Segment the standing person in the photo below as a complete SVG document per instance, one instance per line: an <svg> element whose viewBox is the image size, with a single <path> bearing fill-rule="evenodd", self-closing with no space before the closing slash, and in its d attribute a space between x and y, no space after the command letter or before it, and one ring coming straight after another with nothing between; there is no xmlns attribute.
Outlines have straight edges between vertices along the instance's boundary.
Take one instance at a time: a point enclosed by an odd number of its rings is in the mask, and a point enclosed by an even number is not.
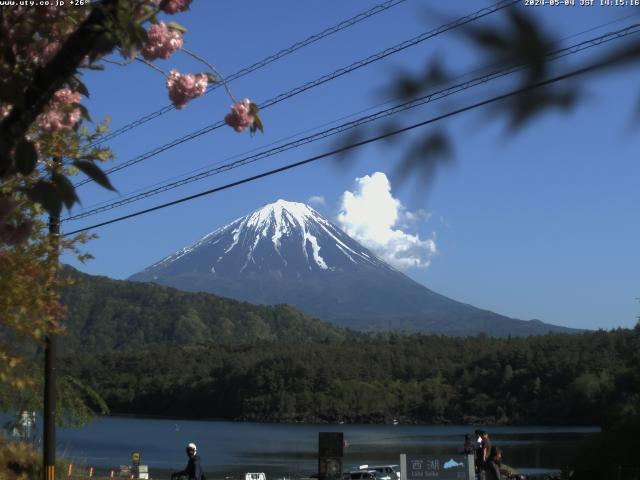
<svg viewBox="0 0 640 480"><path fill-rule="evenodd" d="M501 472L500 472L502 457L502 453L500 448L493 446L491 450L489 457L485 465L486 476L486 480L501 480Z"/></svg>
<svg viewBox="0 0 640 480"><path fill-rule="evenodd" d="M484 470L484 459L483 440L483 436L486 432L482 430L475 430L474 434L476 439L476 443L474 451L475 468L477 474Z"/></svg>
<svg viewBox="0 0 640 480"><path fill-rule="evenodd" d="M482 465L486 465L489 459L492 450L492 446L491 441L489 435L486 431L482 431L481 434L482 461Z"/></svg>
<svg viewBox="0 0 640 480"><path fill-rule="evenodd" d="M202 469L199 455L197 455L197 446L193 443L189 443L186 448L186 452L189 460L187 465L184 470L172 473L171 478L172 480L181 476L186 476L188 480L205 480L205 476Z"/></svg>

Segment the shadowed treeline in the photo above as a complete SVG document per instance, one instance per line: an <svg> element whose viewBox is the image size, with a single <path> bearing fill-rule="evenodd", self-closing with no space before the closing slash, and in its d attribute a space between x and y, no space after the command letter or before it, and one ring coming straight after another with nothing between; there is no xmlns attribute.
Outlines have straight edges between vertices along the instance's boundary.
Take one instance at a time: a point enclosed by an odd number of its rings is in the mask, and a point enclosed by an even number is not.
<svg viewBox="0 0 640 480"><path fill-rule="evenodd" d="M76 354L63 360L63 371L85 382L105 399L113 413L184 417L237 419L263 421L313 421L388 422L395 418L408 423L438 423L597 424L609 428L627 424L637 416L638 396L640 389L640 329L630 330L601 331L572 335L552 335L506 339L494 339L484 336L461 338L393 334L364 336L358 340L315 342L256 342L243 346L206 345L179 347L160 346L141 351Z"/></svg>

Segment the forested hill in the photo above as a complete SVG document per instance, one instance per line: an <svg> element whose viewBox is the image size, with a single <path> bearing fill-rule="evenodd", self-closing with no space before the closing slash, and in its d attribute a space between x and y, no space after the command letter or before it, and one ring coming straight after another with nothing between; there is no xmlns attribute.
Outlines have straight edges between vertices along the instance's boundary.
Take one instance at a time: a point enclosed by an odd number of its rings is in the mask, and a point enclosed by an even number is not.
<svg viewBox="0 0 640 480"><path fill-rule="evenodd" d="M310 317L287 305L268 306L254 305L203 293L190 293L154 284L123 281L84 274L70 267L65 267L64 274L74 279L74 285L65 289L61 299L70 312L66 322L67 334L60 340L62 352L97 352L115 349L122 350L140 349L155 345L185 345L211 342L229 344L247 344L258 340L318 342L342 340L357 334Z"/></svg>
<svg viewBox="0 0 640 480"><path fill-rule="evenodd" d="M385 338L370 336L359 340L320 343L262 342L249 346L208 345L174 348L169 355L164 347L135 352L73 355L61 361L61 371L70 374L91 386L106 400L113 413L276 421L314 421L389 422L395 418L403 422L440 423L495 423L619 425L640 427L640 326L633 330L600 331L574 335L554 334L524 338L500 339L485 337L400 336L392 334Z"/></svg>

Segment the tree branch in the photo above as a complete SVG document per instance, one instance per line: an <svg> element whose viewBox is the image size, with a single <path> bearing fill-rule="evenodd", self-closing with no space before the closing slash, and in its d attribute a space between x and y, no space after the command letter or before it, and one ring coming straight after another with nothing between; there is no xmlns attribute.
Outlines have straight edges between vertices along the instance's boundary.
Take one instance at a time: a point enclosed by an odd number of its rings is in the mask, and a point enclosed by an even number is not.
<svg viewBox="0 0 640 480"><path fill-rule="evenodd" d="M4 177L11 166L11 151L15 146L25 135L36 118L44 109L56 91L63 87L65 81L73 75L86 56L92 52L105 32L104 26L108 18L115 15L119 0L103 0L98 5L94 6L90 14L74 33L72 33L52 60L45 65L36 69L31 82L24 90L23 101L19 105L15 105L10 114L0 125L0 179Z"/></svg>

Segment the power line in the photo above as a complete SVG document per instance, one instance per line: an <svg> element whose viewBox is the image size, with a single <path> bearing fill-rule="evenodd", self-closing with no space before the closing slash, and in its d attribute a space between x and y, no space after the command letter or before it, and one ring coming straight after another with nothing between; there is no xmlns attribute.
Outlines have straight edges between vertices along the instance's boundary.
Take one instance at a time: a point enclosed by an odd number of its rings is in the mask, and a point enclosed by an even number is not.
<svg viewBox="0 0 640 480"><path fill-rule="evenodd" d="M66 233L62 236L68 236L111 224L172 206L244 184L311 163L324 158L357 148L431 124L451 117L531 91L561 81L597 70L608 65L609 62L591 65L542 81L484 100L414 124L336 149L293 163L233 182L169 202L96 224Z"/></svg>
<svg viewBox="0 0 640 480"><path fill-rule="evenodd" d="M356 116L393 102L398 98L387 100L358 111L340 117L286 136L266 144L262 147L255 147L242 153L238 153L204 166L134 190L125 195L130 199L133 195L160 186L165 186L169 182L189 178L199 172L210 171L210 167L223 164L228 161L259 150L266 147L271 147L278 144L283 141L293 139L305 133L312 132L316 130ZM561 39L554 44L559 44L564 41L601 29L605 27L640 15L640 12L634 12L594 26L561 38ZM488 66L477 68L464 74L456 76L451 82L460 80L478 72L488 71L500 65L500 63ZM114 198L95 203L90 206L83 209L83 213L93 210L101 206L114 203ZM604 37L615 35L617 32L607 33L595 39L588 40L582 43L593 42ZM622 28L618 33L634 27L633 26ZM575 48L580 45L576 45L568 48ZM437 85L442 84L446 82L438 82ZM72 220L68 216L67 220ZM608 40L602 39L603 42ZM553 51L550 55L554 55Z"/></svg>
<svg viewBox="0 0 640 480"><path fill-rule="evenodd" d="M352 129L375 121L449 96L474 87L523 70L527 67L521 64L512 66L442 89L403 103L313 134L302 138L240 159L137 194L68 217L63 221L71 221L81 219L150 197L157 194L224 172L253 163L260 160ZM620 38L640 32L640 24L634 24L614 32L608 33L553 52L547 55L545 62L551 61L566 57Z"/></svg>
<svg viewBox="0 0 640 480"><path fill-rule="evenodd" d="M333 34L350 27L379 13L381 13L406 1L407 0L389 0L345 20L334 26L327 28L324 30L277 52L253 64L225 77L227 83L231 82L270 64L301 49ZM91 147L96 146L116 137L139 126L165 114L175 109L174 105L168 105L160 109L144 116L106 135L92 143ZM219 83L208 86L207 94L223 85Z"/></svg>
<svg viewBox="0 0 640 480"><path fill-rule="evenodd" d="M286 92L280 94L260 104L260 109L264 109L311 89L394 54L425 41L438 35L462 26L473 21L501 10L521 1L519 0L502 0L492 6L484 8L464 17L412 38L361 60L322 76ZM113 173L134 165L176 146L196 138L226 125L224 121L219 121L151 150L112 168L105 170L106 174ZM92 181L91 179L86 179L74 184L76 188Z"/></svg>

